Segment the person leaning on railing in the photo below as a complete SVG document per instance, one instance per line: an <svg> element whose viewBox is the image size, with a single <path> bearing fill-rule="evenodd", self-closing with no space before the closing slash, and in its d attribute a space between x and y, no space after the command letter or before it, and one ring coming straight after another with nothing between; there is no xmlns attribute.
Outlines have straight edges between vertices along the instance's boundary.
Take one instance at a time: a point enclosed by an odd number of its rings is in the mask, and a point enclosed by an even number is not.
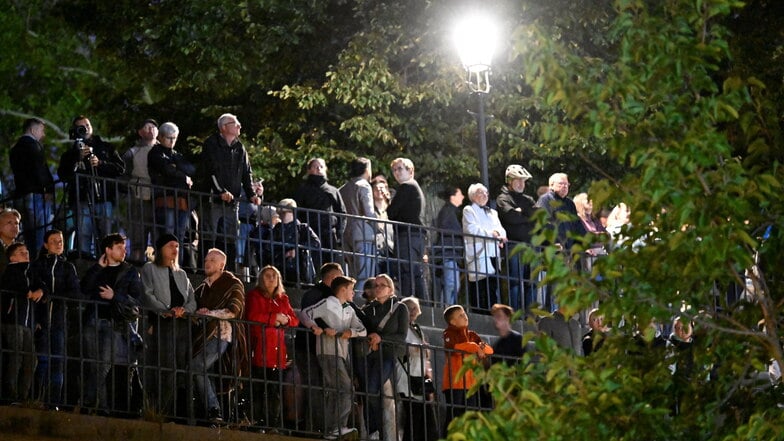
<svg viewBox="0 0 784 441"><path fill-rule="evenodd" d="M283 372L289 365L287 354L285 328L298 326L299 321L291 306L284 288L281 273L273 266L266 266L261 269L256 286L246 294L246 319L251 322L250 333L252 392L251 402L253 409L254 423L273 428L279 427L281 406L280 391L283 378Z"/></svg>
<svg viewBox="0 0 784 441"><path fill-rule="evenodd" d="M174 398L177 388L175 369L185 369L187 359L190 326L186 314L192 314L196 309L194 289L186 273L178 265L179 248L180 244L178 238L171 234L163 234L155 241L155 256L153 262L147 262L142 269L141 276L144 292L142 298L142 304L149 309L149 323L145 333L147 344L145 352L145 390L157 409L167 416L174 416Z"/></svg>

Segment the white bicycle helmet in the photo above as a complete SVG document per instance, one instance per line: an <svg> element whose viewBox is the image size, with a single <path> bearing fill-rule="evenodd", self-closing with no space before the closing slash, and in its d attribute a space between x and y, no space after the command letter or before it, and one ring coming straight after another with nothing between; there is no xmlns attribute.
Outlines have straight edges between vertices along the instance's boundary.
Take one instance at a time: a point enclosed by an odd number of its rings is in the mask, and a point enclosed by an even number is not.
<svg viewBox="0 0 784 441"><path fill-rule="evenodd" d="M512 164L507 167L505 174L507 182L513 179L521 178L525 180L532 178L532 176L525 168L520 165Z"/></svg>

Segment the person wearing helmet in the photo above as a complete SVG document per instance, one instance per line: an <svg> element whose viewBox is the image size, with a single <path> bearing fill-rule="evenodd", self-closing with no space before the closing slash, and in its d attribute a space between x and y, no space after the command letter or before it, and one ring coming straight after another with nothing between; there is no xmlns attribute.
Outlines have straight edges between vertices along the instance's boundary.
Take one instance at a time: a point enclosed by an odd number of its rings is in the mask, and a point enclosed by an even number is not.
<svg viewBox="0 0 784 441"><path fill-rule="evenodd" d="M506 185L502 187L501 192L496 200L497 207L501 223L507 232L507 236L510 242L506 248L509 283L509 306L517 310L523 307L529 308L533 301L533 291L530 285L530 268L522 263L519 254L514 252L516 245L520 243L530 243L531 233L534 223L532 216L536 209L534 199L524 193L526 181L533 176L521 165L513 164L507 167L505 175ZM525 298L521 298L521 289Z"/></svg>

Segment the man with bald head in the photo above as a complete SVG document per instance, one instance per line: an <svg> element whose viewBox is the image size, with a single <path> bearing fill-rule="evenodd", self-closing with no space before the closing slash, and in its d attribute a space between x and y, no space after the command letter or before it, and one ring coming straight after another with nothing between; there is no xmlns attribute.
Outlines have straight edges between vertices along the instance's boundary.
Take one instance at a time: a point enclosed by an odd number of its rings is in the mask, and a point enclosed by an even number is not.
<svg viewBox="0 0 784 441"><path fill-rule="evenodd" d="M197 306L196 314L202 318L193 337L194 346L190 369L194 376L193 385L208 418L215 423L223 420L219 401L213 384L207 374L215 363L223 356L232 362L241 363L241 360L231 360L232 357L225 357L230 343L239 345L236 354L245 354L245 343L244 326L233 326L229 320L242 318L245 301L244 284L230 272L224 270L227 260L226 253L214 248L208 251L204 259L205 280L194 290Z"/></svg>

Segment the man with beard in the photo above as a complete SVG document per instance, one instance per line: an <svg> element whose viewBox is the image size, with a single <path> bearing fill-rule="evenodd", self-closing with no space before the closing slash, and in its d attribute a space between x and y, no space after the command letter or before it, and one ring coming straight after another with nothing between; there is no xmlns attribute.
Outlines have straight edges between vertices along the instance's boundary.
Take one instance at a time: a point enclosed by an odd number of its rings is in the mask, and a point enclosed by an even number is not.
<svg viewBox="0 0 784 441"><path fill-rule="evenodd" d="M534 223L532 216L536 209L535 202L532 197L524 194L526 181L533 176L523 167L514 163L507 168L505 173L506 183L496 201L499 218L510 242L506 247L509 282L509 304L515 311L524 308L529 308L533 302L533 291L530 285L530 267L521 262L520 254L513 251L518 242L530 244L530 238ZM521 287L523 290L524 302L521 303Z"/></svg>

